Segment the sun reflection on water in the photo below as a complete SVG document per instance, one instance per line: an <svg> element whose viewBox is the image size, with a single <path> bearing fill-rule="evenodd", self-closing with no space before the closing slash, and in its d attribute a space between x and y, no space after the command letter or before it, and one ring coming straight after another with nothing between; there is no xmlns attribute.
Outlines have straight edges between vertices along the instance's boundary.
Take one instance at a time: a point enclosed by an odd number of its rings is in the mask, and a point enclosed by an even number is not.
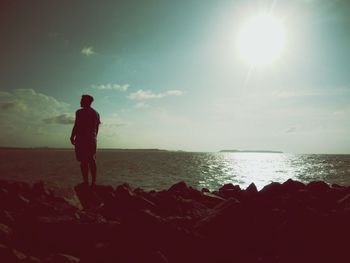
<svg viewBox="0 0 350 263"><path fill-rule="evenodd" d="M250 183L254 182L257 187L261 188L265 185L273 181L278 182L282 182L290 178L295 174L290 162L290 158L284 154L268 153L222 153L216 155L216 160L212 160L214 163L208 165L209 169L205 173L212 174L216 174L215 179L220 186L227 183L239 184L243 188L247 187ZM201 182L201 184L206 184L202 187L210 187L210 179Z"/></svg>

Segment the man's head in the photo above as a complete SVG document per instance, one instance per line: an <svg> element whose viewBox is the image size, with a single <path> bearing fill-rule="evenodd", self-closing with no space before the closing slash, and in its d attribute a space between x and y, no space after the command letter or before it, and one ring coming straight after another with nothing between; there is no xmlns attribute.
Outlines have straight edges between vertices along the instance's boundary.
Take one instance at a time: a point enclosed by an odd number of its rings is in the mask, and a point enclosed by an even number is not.
<svg viewBox="0 0 350 263"><path fill-rule="evenodd" d="M86 107L90 107L93 101L94 100L92 96L88 95L82 95L82 97L80 103L81 107L86 108Z"/></svg>

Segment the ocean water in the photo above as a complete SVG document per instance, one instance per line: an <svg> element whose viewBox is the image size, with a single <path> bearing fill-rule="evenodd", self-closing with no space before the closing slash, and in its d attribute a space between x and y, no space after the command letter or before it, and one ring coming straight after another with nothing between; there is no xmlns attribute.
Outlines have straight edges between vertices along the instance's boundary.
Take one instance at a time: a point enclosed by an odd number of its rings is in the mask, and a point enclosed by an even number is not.
<svg viewBox="0 0 350 263"><path fill-rule="evenodd" d="M306 183L315 180L322 180L330 184L350 185L350 155L306 155L271 153L206 153L147 151L125 151L101 150L97 152L98 175L97 180L99 184L107 184L115 186L122 183L127 182L133 187L141 187L147 190L157 190L166 189L176 182L183 181L192 186L199 189L204 187L213 190L217 189L225 183L239 184L243 189L253 182L260 188L273 181L278 182L283 182L290 178ZM72 150L41 150L37 149L31 150L9 150L1 149L0 154L0 179L10 179L31 182L42 180L51 184L66 187L71 187L82 181L78 164Z"/></svg>

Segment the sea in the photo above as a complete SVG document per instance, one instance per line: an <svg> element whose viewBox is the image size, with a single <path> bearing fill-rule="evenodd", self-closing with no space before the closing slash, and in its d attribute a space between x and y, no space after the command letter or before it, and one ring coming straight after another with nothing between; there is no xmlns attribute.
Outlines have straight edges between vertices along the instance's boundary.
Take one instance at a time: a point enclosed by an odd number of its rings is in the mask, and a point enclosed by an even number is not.
<svg viewBox="0 0 350 263"><path fill-rule="evenodd" d="M119 150L98 150L97 155L98 172L97 177L97 183L102 184L116 186L120 184L127 183L134 188L140 187L146 190L163 190L180 181L184 181L189 185L198 189L206 188L212 191L218 189L223 185L229 183L239 186L243 189L253 182L259 189L272 182L284 182L290 178L305 183L316 180L321 180L327 183L350 186L350 155L291 154L285 153L221 152L181 152L146 150L123 151ZM79 165L75 158L74 150L60 149L0 149L0 179L23 181L31 183L42 181L52 185L68 188L82 182Z"/></svg>

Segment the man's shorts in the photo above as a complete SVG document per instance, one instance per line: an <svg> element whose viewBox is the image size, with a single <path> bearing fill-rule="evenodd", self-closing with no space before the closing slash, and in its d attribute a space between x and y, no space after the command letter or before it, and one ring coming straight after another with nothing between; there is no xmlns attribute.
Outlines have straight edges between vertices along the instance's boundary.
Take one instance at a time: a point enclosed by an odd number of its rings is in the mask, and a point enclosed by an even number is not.
<svg viewBox="0 0 350 263"><path fill-rule="evenodd" d="M80 162L89 162L95 160L96 156L96 140L80 140L78 139L75 144L75 149L76 159Z"/></svg>

